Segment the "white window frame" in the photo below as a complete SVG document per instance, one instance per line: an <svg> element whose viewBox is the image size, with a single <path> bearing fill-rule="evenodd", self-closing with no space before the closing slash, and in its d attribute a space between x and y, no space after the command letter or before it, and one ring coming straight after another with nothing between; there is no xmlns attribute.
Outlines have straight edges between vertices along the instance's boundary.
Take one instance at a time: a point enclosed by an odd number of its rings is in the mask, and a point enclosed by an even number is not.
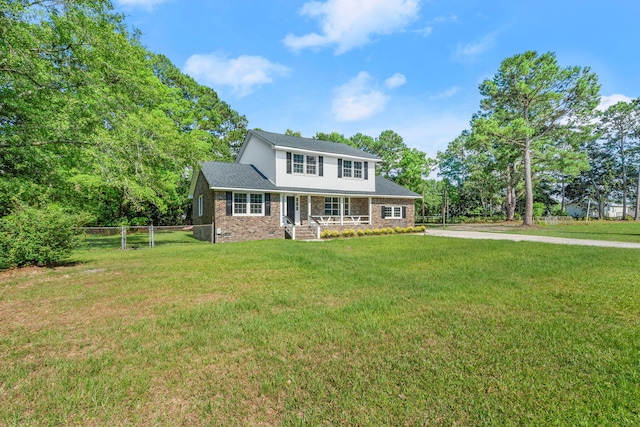
<svg viewBox="0 0 640 427"><path fill-rule="evenodd" d="M308 175L317 175L317 156L312 155L308 155L306 156L305 157L305 173Z"/></svg>
<svg viewBox="0 0 640 427"><path fill-rule="evenodd" d="M318 156L314 155L309 155L297 153L292 153L292 173L298 175L318 175Z"/></svg>
<svg viewBox="0 0 640 427"><path fill-rule="evenodd" d="M340 214L340 198L338 197L327 197L329 196L325 197L324 215L333 216L339 216ZM327 210L327 205L330 204L331 206L329 210ZM329 198L329 202L327 201Z"/></svg>
<svg viewBox="0 0 640 427"><path fill-rule="evenodd" d="M402 219L402 206L384 206L385 212L385 219ZM387 214L387 212L390 212L390 215Z"/></svg>
<svg viewBox="0 0 640 427"><path fill-rule="evenodd" d="M265 201L264 193L239 193L233 192L233 216L264 216L264 199ZM237 202L236 197L241 195L245 196L245 200L242 202ZM252 197L259 196L260 198L260 203L252 202ZM259 205L259 212L251 212ZM243 212L239 212L237 208L243 207Z"/></svg>
<svg viewBox="0 0 640 427"><path fill-rule="evenodd" d="M203 195L199 195L198 198L198 216L201 217L203 216Z"/></svg>
<svg viewBox="0 0 640 427"><path fill-rule="evenodd" d="M354 161L353 164L353 178L358 179L362 179L363 177L363 162L358 161Z"/></svg>
<svg viewBox="0 0 640 427"><path fill-rule="evenodd" d="M352 178L353 174L353 162L354 161L350 160L343 159L342 163L343 167L342 177L345 178Z"/></svg>
<svg viewBox="0 0 640 427"><path fill-rule="evenodd" d="M364 166L364 162L354 160L342 159L342 178L362 180L364 178L364 174L363 170ZM355 166L358 165L358 167Z"/></svg>
<svg viewBox="0 0 640 427"><path fill-rule="evenodd" d="M292 157L292 161L293 163L292 170L294 174L304 174L305 170L305 154L293 153ZM297 160L302 160L300 161L295 161Z"/></svg>
<svg viewBox="0 0 640 427"><path fill-rule="evenodd" d="M351 205L349 197L344 197L343 200L343 215L345 216L349 216L351 215L350 210Z"/></svg>

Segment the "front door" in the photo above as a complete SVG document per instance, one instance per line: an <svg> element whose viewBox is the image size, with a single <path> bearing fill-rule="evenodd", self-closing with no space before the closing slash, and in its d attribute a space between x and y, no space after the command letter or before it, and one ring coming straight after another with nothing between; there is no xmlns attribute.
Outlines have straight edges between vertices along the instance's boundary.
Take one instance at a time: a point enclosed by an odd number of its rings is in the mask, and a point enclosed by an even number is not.
<svg viewBox="0 0 640 427"><path fill-rule="evenodd" d="M286 215L294 224L295 222L295 197L293 196L287 196L286 199Z"/></svg>

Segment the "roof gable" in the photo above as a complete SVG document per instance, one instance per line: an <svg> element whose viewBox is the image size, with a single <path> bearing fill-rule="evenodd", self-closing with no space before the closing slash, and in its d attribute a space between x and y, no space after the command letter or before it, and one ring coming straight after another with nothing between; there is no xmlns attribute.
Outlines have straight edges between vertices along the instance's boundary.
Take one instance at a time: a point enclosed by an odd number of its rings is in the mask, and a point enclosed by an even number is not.
<svg viewBox="0 0 640 427"><path fill-rule="evenodd" d="M270 181L256 168L252 165L246 164L215 162L204 162L200 164L200 169L210 188L223 189L236 189L274 191L277 187Z"/></svg>
<svg viewBox="0 0 640 427"><path fill-rule="evenodd" d="M242 156L247 141L254 135L274 147L281 147L296 150L303 150L331 154L338 156L347 156L354 157L376 161L380 160L377 156L346 144L320 140L309 138L298 137L257 130L250 130L237 158Z"/></svg>

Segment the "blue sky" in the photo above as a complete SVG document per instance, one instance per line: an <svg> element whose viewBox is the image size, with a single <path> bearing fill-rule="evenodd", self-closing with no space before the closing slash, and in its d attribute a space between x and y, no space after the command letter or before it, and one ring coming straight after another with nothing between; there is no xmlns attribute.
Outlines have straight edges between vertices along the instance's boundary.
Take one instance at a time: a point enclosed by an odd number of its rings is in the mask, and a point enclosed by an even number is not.
<svg viewBox="0 0 640 427"><path fill-rule="evenodd" d="M250 127L276 132L292 129L309 138L317 132L339 132L348 137L359 132L375 137L388 128L401 135L408 146L420 149L432 157L468 126L472 114L478 110L480 98L478 84L494 75L503 59L528 50L555 52L561 66L590 66L600 77L602 106L640 96L640 30L636 20L640 14L640 3L636 0L548 0L528 1L506 0L314 0L115 0L117 11L125 14L127 24L142 31L142 43L152 51L166 55L174 64L201 83L211 87L237 111L247 117Z"/></svg>

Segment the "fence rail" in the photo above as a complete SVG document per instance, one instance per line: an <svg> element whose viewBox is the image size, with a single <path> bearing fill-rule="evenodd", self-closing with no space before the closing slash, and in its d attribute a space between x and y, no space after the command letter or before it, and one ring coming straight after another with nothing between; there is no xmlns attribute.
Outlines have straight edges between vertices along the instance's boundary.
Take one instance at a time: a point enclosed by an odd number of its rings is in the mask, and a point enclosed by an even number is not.
<svg viewBox="0 0 640 427"><path fill-rule="evenodd" d="M213 237L212 224L194 226L190 225L164 226L131 226L109 227L83 227L78 230L86 236L85 243L88 248L93 249L111 248L116 249L134 249L153 248L157 245L161 245L171 243L180 243L184 244L195 243L201 243L201 239L195 239L194 233L204 231L204 235Z"/></svg>

